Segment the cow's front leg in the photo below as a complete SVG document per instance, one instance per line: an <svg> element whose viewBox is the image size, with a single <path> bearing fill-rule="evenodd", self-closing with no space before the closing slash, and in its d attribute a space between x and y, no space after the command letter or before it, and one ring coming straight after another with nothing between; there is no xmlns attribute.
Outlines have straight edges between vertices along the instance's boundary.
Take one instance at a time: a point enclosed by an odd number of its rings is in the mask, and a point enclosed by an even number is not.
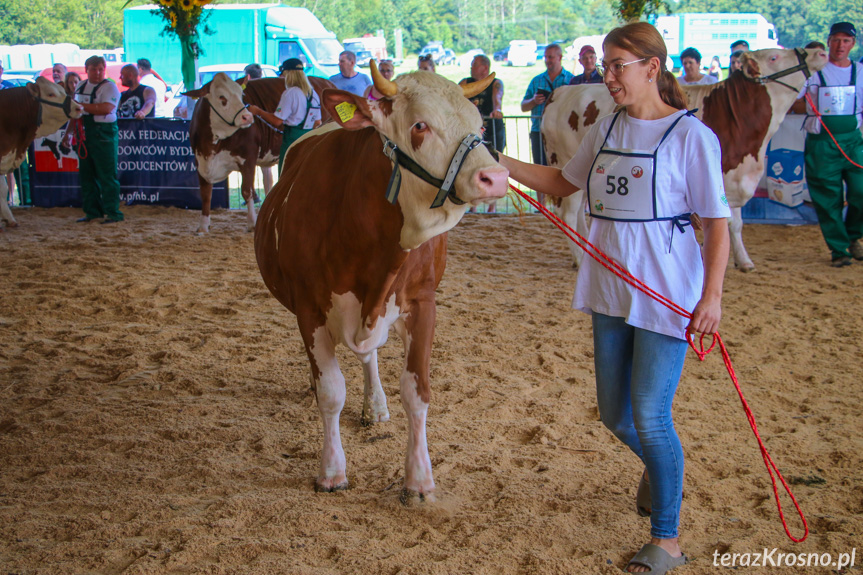
<svg viewBox="0 0 863 575"><path fill-rule="evenodd" d="M254 202L254 178L256 166L253 158L251 161L246 161L241 171L241 193L246 203L248 223L247 227L248 231L254 231L256 219L256 212Z"/></svg>
<svg viewBox="0 0 863 575"><path fill-rule="evenodd" d="M364 400L361 421L363 425L370 425L382 422L389 421L390 417L387 406L386 396L382 388L378 371L377 350L375 350L370 353L359 357L363 367L364 383Z"/></svg>
<svg viewBox="0 0 863 575"><path fill-rule="evenodd" d="M8 227L17 227L18 224L11 211L8 204L8 198L9 188L7 182L7 175L3 174L0 174L0 199L0 218L6 222Z"/></svg>
<svg viewBox="0 0 863 575"><path fill-rule="evenodd" d="M405 368L400 379L401 401L408 418L408 440L406 458L406 471L403 493L403 502L408 497L418 495L421 499L430 496L435 488L427 443L426 430L427 413L430 401L430 355L433 338L436 310L433 302L416 303L405 321L405 333L406 357Z"/></svg>
<svg viewBox="0 0 863 575"><path fill-rule="evenodd" d="M743 224L741 210L743 209L739 207L731 207L731 217L729 218L730 238L731 245L735 266L743 272L748 272L753 271L755 267L744 246L742 238L742 230Z"/></svg>
<svg viewBox="0 0 863 575"><path fill-rule="evenodd" d="M195 233L202 234L209 233L210 219L211 204L213 185L202 177L199 175L199 186L202 203L201 219L199 227Z"/></svg>
<svg viewBox="0 0 863 575"><path fill-rule="evenodd" d="M319 326L312 331L305 329L301 324L300 328L310 360L312 380L318 406L322 419L324 436L320 467L314 490L328 492L347 489L348 485L346 474L346 460L340 438L339 418L345 402L346 392L345 379L339 368L335 354L335 345L325 326Z"/></svg>

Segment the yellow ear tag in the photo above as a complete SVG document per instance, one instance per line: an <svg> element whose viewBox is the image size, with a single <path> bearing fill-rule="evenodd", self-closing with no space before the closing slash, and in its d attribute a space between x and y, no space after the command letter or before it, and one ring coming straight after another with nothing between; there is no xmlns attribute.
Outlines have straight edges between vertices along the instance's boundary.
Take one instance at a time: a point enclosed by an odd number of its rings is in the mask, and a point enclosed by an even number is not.
<svg viewBox="0 0 863 575"><path fill-rule="evenodd" d="M335 109L338 114L340 119L343 123L347 122L353 118L355 114L357 107L355 104L347 102L341 102L335 106Z"/></svg>

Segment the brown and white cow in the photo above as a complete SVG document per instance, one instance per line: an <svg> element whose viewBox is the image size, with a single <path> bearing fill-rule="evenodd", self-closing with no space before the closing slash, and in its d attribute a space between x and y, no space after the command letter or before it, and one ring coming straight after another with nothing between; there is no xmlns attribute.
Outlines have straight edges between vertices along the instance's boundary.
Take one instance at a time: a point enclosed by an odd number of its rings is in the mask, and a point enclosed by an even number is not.
<svg viewBox="0 0 863 575"><path fill-rule="evenodd" d="M245 86L233 81L225 73L220 73L209 83L199 89L186 92L188 96L201 99L194 111L190 126L190 143L198 164L199 183L202 202L202 217L197 233L209 233L212 190L213 184L223 180L233 171L241 172L241 191L247 207L248 225L250 231L254 228L256 216L253 202L255 166L270 167L277 163L282 139L281 132L245 110L246 104L254 104L265 110L275 111L285 87L284 80L280 78L251 79ZM310 77L310 84L320 94L326 87L335 87L329 80ZM329 117L321 117L325 122Z"/></svg>
<svg viewBox="0 0 863 575"><path fill-rule="evenodd" d="M448 232L470 207L505 195L508 174L481 145L468 152L455 179L456 204L448 198L441 207L431 208L439 189L402 168L401 190L394 205L385 198L394 164L382 150L387 139L434 177L443 178L462 141L481 132L482 118L466 96L486 88L484 81L463 88L431 72L418 71L387 81L372 67L376 88L388 97L374 102L341 90L325 90L322 101L337 123L306 135L290 148L281 177L263 203L255 234L256 257L265 283L273 295L296 316L310 363L312 385L323 421L324 439L316 490L329 491L347 488L346 462L339 431L339 417L346 398L345 379L337 363L335 347L345 344L362 362L365 382L362 419L366 424L390 419L377 368L377 350L386 342L391 327L404 342L405 362L400 379L401 401L408 417L408 442L403 496L431 494L434 484L426 440L426 418L430 400L430 356L435 324L435 291L444 273Z"/></svg>
<svg viewBox="0 0 863 575"><path fill-rule="evenodd" d="M793 68L800 63L793 49L768 49L743 53L743 72L732 74L726 81L704 86L681 86L687 96L689 109L698 109L696 115L717 134L722 150L722 166L725 191L732 214L730 219L731 243L735 265L743 271L752 271L754 266L743 244L741 209L753 196L764 171L767 145L780 126L806 79L803 70L781 77L778 82L769 81L762 83L756 80ZM563 167L575 153L588 129L601 118L613 112L615 105L604 85L566 86L555 90L544 112L542 130L550 165ZM580 191L563 200L561 207L562 217L581 234L586 236L588 227L584 205L584 192ZM824 50L807 50L805 61L810 73L822 69L828 60ZM573 266L578 267L584 252L572 243Z"/></svg>
<svg viewBox="0 0 863 575"><path fill-rule="evenodd" d="M17 223L6 201L8 192L5 176L21 165L30 144L35 138L47 136L56 132L71 118L79 118L83 111L82 106L68 97L62 86L41 77L34 82L22 87L12 88L0 91L0 219L4 220L9 227L16 227Z"/></svg>

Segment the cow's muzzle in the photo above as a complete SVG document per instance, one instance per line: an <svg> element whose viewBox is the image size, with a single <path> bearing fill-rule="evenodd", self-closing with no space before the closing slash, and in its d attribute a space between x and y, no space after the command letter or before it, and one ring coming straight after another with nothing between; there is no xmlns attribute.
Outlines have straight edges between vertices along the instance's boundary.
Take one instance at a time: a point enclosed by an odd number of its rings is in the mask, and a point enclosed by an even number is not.
<svg viewBox="0 0 863 575"><path fill-rule="evenodd" d="M226 120L219 112L215 106L210 106L213 112L226 124L231 127L241 128L242 126L236 124L237 117L241 115L245 111L249 108L249 104L245 104L239 108L230 121Z"/></svg>
<svg viewBox="0 0 863 575"><path fill-rule="evenodd" d="M62 109L65 115L68 119L72 119L71 113L73 100L68 94L62 103L53 102L40 97L34 96L34 98L40 105L37 112L37 128L41 126L42 122L42 106L45 105Z"/></svg>
<svg viewBox="0 0 863 575"><path fill-rule="evenodd" d="M382 135L384 142L383 152L394 164L393 170L386 193L387 200L395 204L399 193L401 182L401 176L400 167L403 167L424 181L438 188L438 192L430 207L435 208L441 207L448 197L455 205L464 205L464 201L458 197L454 186L455 180L468 154L482 143L482 138L475 134L467 134L462 141L452 158L444 180L433 176L389 139Z"/></svg>

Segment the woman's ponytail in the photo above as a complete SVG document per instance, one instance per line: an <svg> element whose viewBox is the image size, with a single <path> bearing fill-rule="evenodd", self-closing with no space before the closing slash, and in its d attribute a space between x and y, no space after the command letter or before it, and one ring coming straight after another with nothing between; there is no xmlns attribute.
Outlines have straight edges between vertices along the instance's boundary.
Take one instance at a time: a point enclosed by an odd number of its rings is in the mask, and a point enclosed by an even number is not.
<svg viewBox="0 0 863 575"><path fill-rule="evenodd" d="M663 64L657 79L659 92L660 96L665 103L670 106L677 109L687 109L687 99L675 76L671 72L667 70Z"/></svg>

